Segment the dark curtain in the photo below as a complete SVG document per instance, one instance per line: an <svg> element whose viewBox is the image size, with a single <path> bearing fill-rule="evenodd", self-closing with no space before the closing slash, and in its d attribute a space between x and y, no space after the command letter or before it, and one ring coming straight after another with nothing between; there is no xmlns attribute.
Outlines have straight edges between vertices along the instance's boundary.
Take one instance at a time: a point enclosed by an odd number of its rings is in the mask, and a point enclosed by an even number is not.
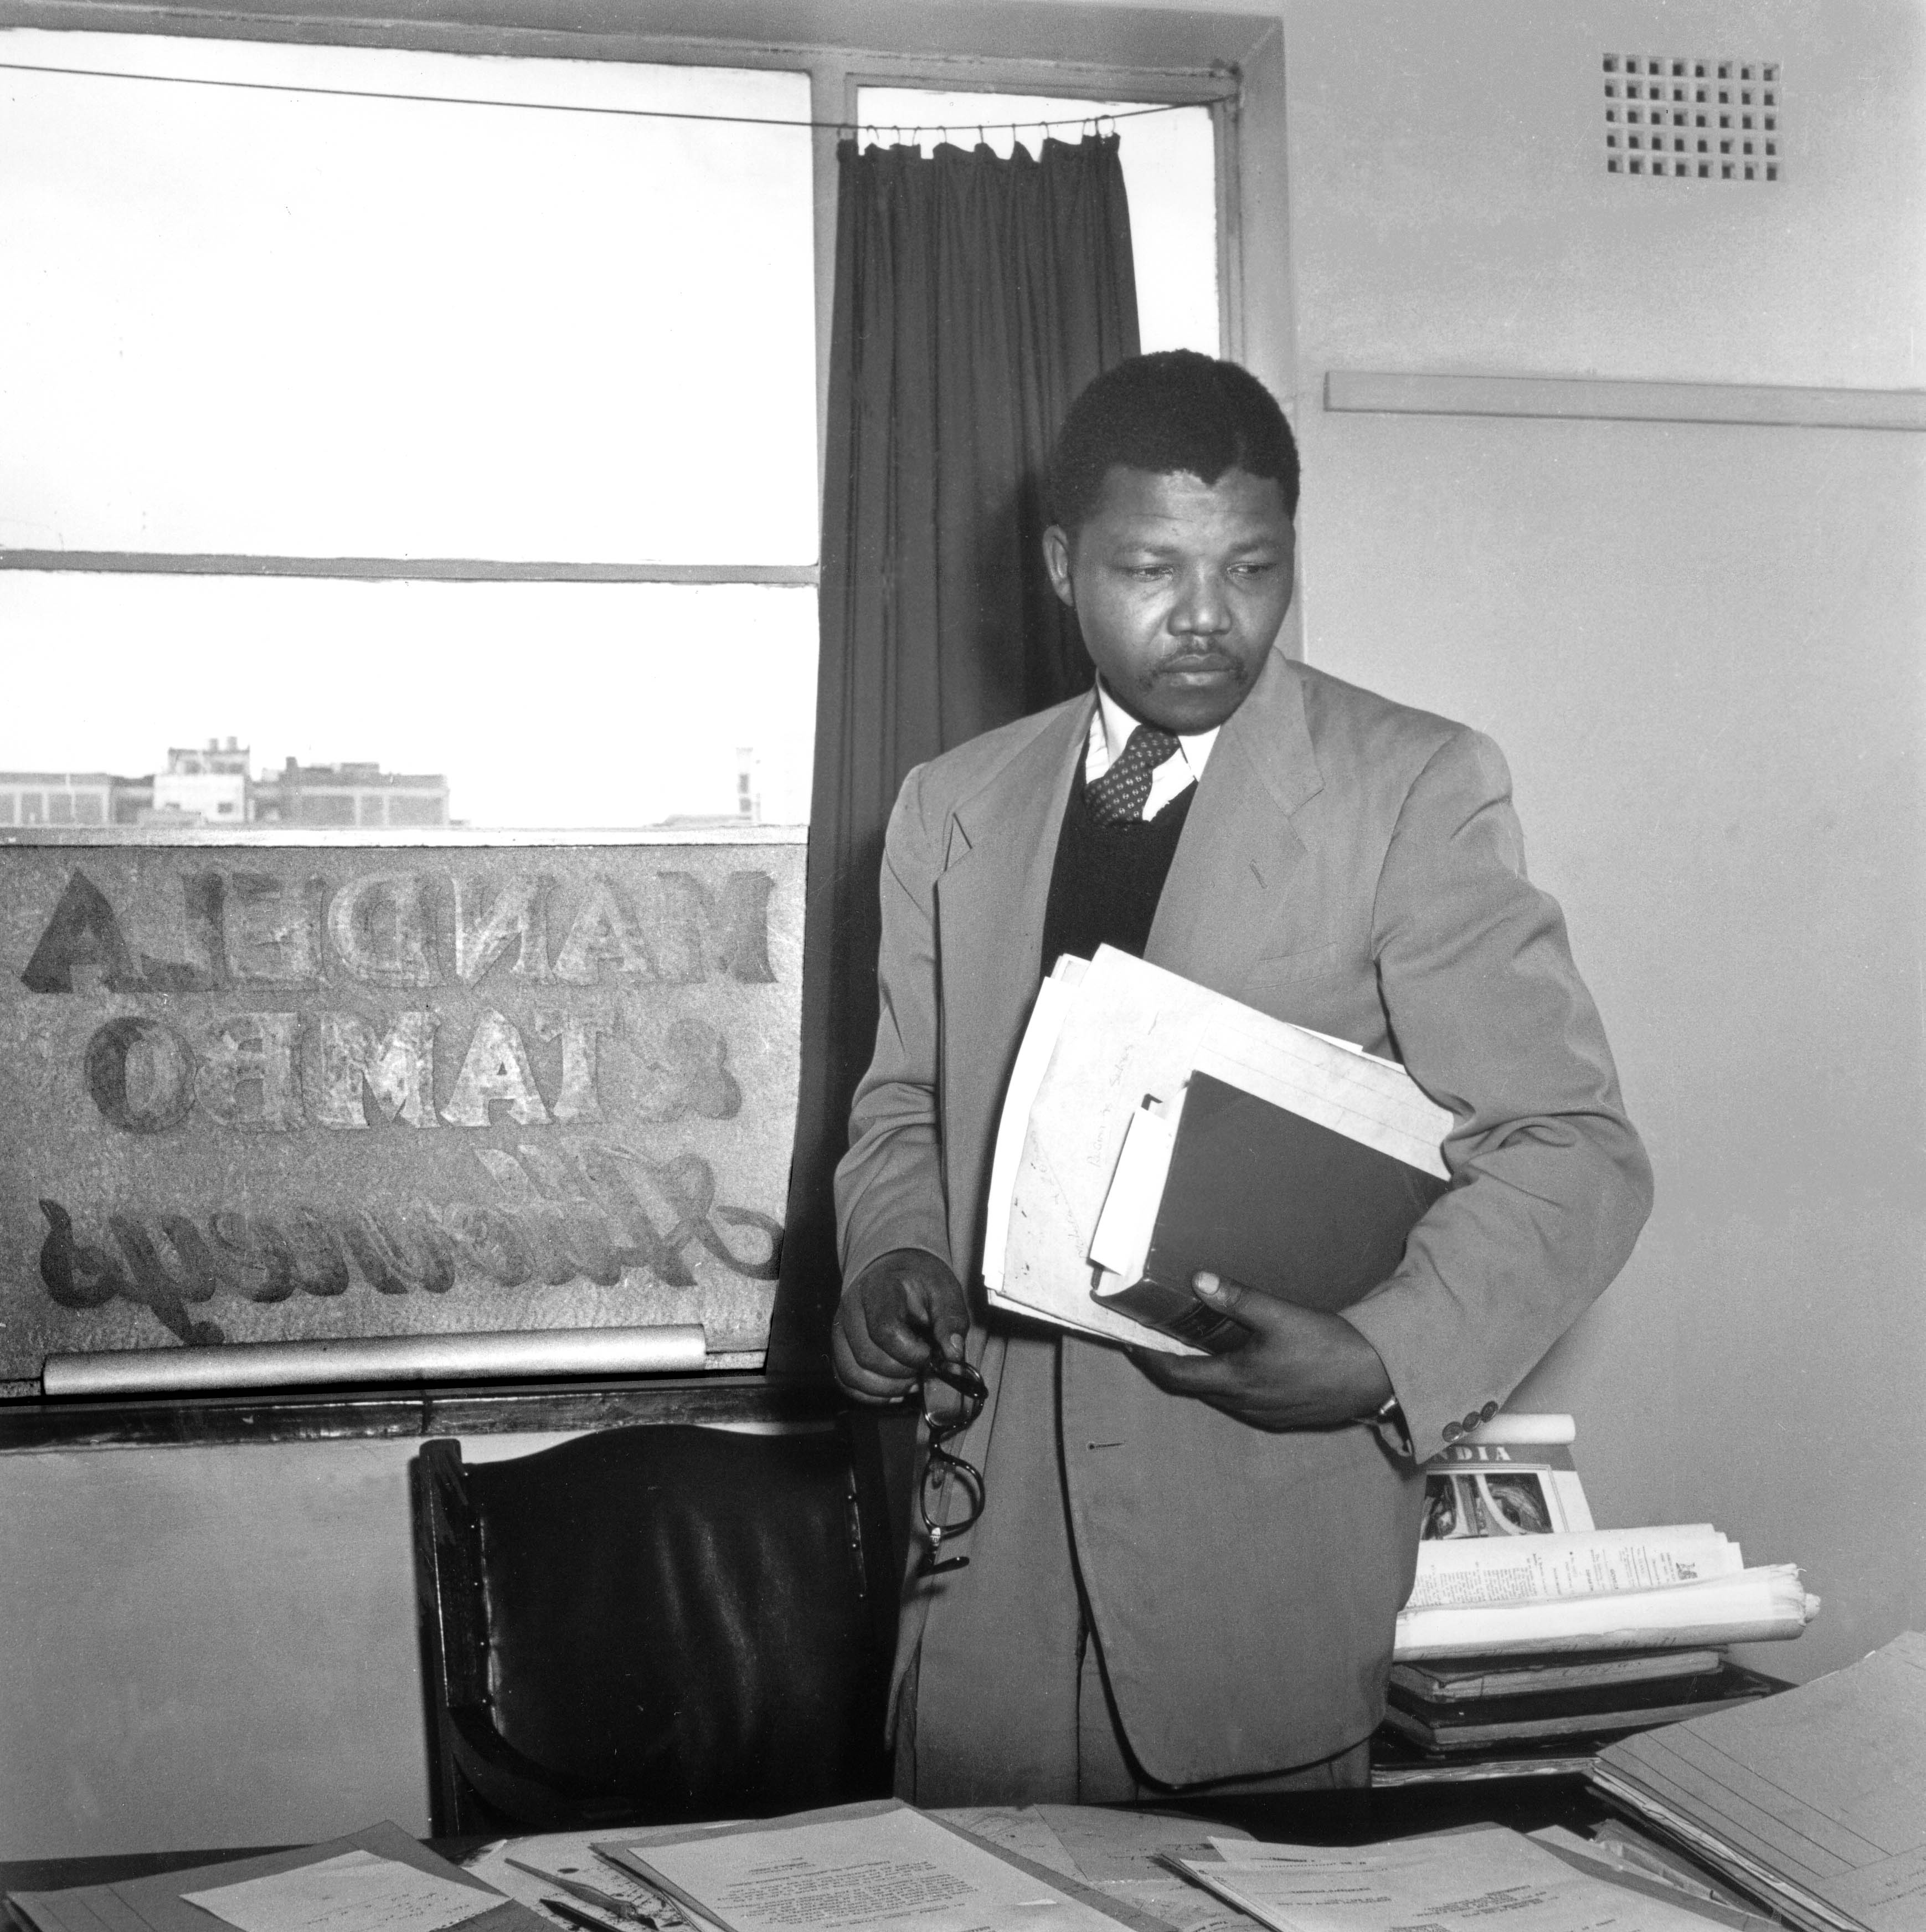
<svg viewBox="0 0 1926 1932"><path fill-rule="evenodd" d="M846 1144L849 1100L872 1052L877 1010L878 879L885 827L900 784L912 766L973 736L1087 688L1091 674L1071 618L1051 592L1040 554L1044 461L1068 404L1092 376L1138 352L1138 330L1128 210L1115 136L997 158L990 149L842 147L822 553L819 694L805 922L801 1101L769 1366L777 1373L819 1370L838 1287L831 1176Z"/></svg>

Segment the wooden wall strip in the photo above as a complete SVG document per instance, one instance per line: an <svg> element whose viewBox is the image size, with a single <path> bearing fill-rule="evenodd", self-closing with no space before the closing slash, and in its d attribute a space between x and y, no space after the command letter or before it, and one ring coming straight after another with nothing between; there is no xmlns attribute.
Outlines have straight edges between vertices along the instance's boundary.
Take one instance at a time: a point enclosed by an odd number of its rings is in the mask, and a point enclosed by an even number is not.
<svg viewBox="0 0 1926 1932"><path fill-rule="evenodd" d="M354 579L376 580L508 581L814 585L819 577L817 566L671 565L412 558L340 558L213 554L145 553L17 549L0 550L0 570Z"/></svg>
<svg viewBox="0 0 1926 1932"><path fill-rule="evenodd" d="M1326 373L1324 405L1327 412L1502 416L1667 422L1858 429L1926 430L1926 392L1630 381L1584 378L1526 377L1332 370Z"/></svg>

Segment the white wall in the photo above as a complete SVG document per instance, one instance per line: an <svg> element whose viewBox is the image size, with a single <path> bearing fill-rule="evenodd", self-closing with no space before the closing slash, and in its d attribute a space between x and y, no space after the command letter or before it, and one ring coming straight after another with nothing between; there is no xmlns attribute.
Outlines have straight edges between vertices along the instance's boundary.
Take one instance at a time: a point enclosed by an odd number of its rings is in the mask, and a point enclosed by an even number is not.
<svg viewBox="0 0 1926 1932"><path fill-rule="evenodd" d="M1712 1519L1758 1561L1799 1561L1826 1609L1797 1646L1760 1646L1755 1662L1799 1677L1838 1665L1926 1616L1926 1453L1910 1424L1926 1364L1920 1256L1926 1225L1920 994L1926 437L1901 433L1324 414L1314 400L1328 368L1889 388L1920 387L1926 364L1926 14L1907 0L1546 8L1533 0L1302 0L1287 13L1292 193L1306 488L1301 523L1307 656L1322 667L1490 730L1511 756L1534 873L1563 901L1658 1172L1658 1209L1631 1266L1517 1399L1577 1412L1580 1464L1601 1522ZM1780 63L1786 178L1772 187L1612 178L1603 169L1601 54L1725 54Z"/></svg>

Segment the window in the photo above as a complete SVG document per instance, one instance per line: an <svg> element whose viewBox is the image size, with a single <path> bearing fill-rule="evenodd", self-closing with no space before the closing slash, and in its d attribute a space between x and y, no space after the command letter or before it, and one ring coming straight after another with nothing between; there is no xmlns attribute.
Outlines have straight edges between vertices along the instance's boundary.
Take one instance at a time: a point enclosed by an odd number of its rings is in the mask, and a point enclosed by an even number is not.
<svg viewBox="0 0 1926 1932"><path fill-rule="evenodd" d="M741 816L741 748L753 755L753 817L788 824L807 817L814 700L818 249L808 130L657 117L699 113L805 122L813 98L808 74L20 29L0 36L10 69L0 78L0 280L36 298L0 306L0 598L16 680L0 729L0 773L76 766L118 774L105 822L572 828ZM1215 129L1206 104L1123 122L1146 346L1219 346ZM1080 121L1140 102L850 87L843 111L885 122ZM226 803L176 786L213 733L238 760Z"/></svg>
<svg viewBox="0 0 1926 1932"><path fill-rule="evenodd" d="M0 572L0 620L17 677L0 731L0 770L77 766L163 777L169 748L238 733L250 799L285 766L445 777L447 817L479 826L634 825L707 808L733 813L737 745L762 746L769 817L806 817L813 685L816 479L813 202L808 130L651 117L693 112L807 121L807 75L22 31L4 35L8 60L131 77L13 71L0 76L0 279L36 296L0 305L0 544L17 552L97 555L112 569ZM211 822L256 814L209 799L173 809ZM314 823L358 819L318 795ZM378 788L358 822L387 823Z"/></svg>

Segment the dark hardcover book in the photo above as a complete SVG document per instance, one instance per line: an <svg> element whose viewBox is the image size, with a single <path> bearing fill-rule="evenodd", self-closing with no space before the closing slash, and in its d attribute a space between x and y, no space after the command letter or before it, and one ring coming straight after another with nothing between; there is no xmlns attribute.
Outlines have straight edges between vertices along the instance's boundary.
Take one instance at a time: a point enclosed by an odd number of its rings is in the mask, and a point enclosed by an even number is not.
<svg viewBox="0 0 1926 1932"><path fill-rule="evenodd" d="M1574 1778L1588 1775L1595 1764L1597 1745L1589 1739L1532 1741L1445 1754L1427 1749L1382 1724L1370 1739L1371 1784L1374 1789L1514 1780L1527 1777ZM1529 1805L1533 1801L1520 1793L1521 1802Z"/></svg>
<svg viewBox="0 0 1926 1932"><path fill-rule="evenodd" d="M1764 1696L1781 1688L1775 1681L1729 1662L1702 1677L1597 1687L1508 1697L1485 1697L1441 1705L1407 1698L1394 1686L1384 1719L1387 1727L1429 1750L1445 1752L1558 1738L1603 1736L1710 1714L1715 1710Z"/></svg>
<svg viewBox="0 0 1926 1932"><path fill-rule="evenodd" d="M1721 1653L1712 1648L1623 1652L1568 1653L1538 1658L1504 1653L1394 1664L1389 1680L1393 1692L1407 1708L1652 1682L1703 1676L1718 1671L1724 1660Z"/></svg>
<svg viewBox="0 0 1926 1932"><path fill-rule="evenodd" d="M1129 1286L1096 1296L1104 1305L1212 1353L1235 1348L1248 1331L1196 1298L1190 1280L1202 1268L1306 1307L1334 1312L1357 1300L1394 1272L1412 1226L1448 1185L1444 1179L1199 1071L1190 1076L1141 1280Z"/></svg>

